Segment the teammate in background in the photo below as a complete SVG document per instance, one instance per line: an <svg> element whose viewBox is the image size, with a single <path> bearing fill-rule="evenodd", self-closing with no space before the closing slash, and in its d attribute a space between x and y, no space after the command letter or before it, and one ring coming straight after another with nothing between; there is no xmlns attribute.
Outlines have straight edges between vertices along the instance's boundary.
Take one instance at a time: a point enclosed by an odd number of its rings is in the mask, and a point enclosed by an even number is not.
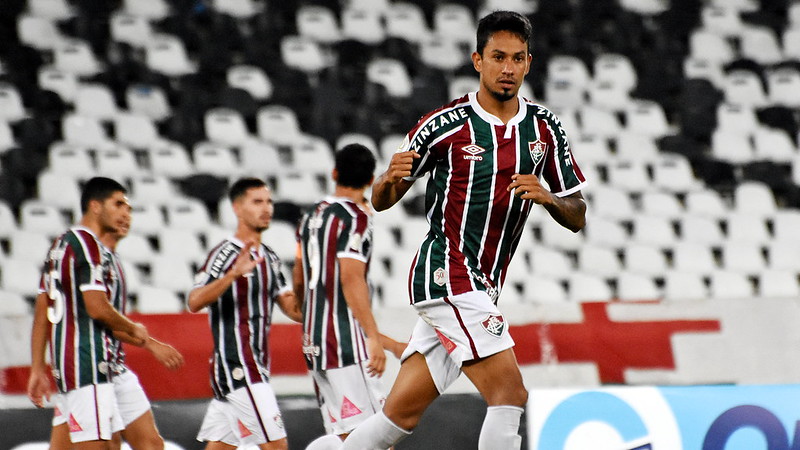
<svg viewBox="0 0 800 450"><path fill-rule="evenodd" d="M124 336L126 340L143 345L150 340L145 327L128 319L111 303L116 284L111 253L97 238L127 228L130 222L130 206L125 195L126 189L117 182L108 178L96 177L89 180L84 187L81 197L82 218L79 225L71 228L54 241L46 260L41 288L43 292L37 299L32 338L32 367L29 382L29 395L34 403L41 407L42 396L49 396L50 381L43 355L48 325L42 320L46 317L51 325L50 344L53 371L60 394L60 412L67 420L69 439L75 449L100 449L111 448L112 435L123 428L113 381L119 343L114 336Z"/></svg>
<svg viewBox="0 0 800 450"><path fill-rule="evenodd" d="M121 433L121 438L137 449L164 449L164 442L157 429L149 401L136 376L124 363L125 355L118 341L114 359L110 366L113 371L113 383L118 405L124 428ZM50 327L47 318L47 294L42 283L35 305L34 324L32 334L32 370L28 388L29 397L39 407L43 407L43 396L50 400L50 377L44 355ZM115 252L116 246L128 233L130 226L130 215L129 220L117 228L115 232L102 234L99 239L111 252L112 287L111 292L112 303L117 310L126 315L127 310L127 290L124 273L122 266ZM170 369L175 370L183 364L182 355L172 347L151 338L145 343L138 342L121 333L113 333L118 340L145 348L160 362ZM54 400L55 408L49 448L62 449L71 448L68 419L62 414L61 395L56 395ZM115 433L113 447L119 447L119 434Z"/></svg>
<svg viewBox="0 0 800 450"><path fill-rule="evenodd" d="M478 26L476 51L472 55L473 66L480 75L480 89L424 116L408 135L386 171L373 186L372 203L379 212L397 203L417 179L430 172L426 194L426 209L430 227L412 263L409 287L412 303L420 316L413 332L397 378L381 412L357 427L344 442L343 449L386 449L412 432L426 408L464 371L489 405L479 437L478 449L520 449L519 423L528 396L518 366L507 324L496 304L508 267L531 209L540 204L559 224L577 233L585 224L585 204L580 191L586 182L572 155L561 123L548 109L517 96L530 64L531 24L522 14L498 10L481 19Z"/></svg>
<svg viewBox="0 0 800 450"><path fill-rule="evenodd" d="M298 233L298 254L295 261L293 284L296 297L303 298L303 352L315 383L323 419L329 432L344 438L360 423L380 410L385 398L378 379L385 369L384 347L399 357L405 345L380 334L371 310L370 290L367 275L372 249L372 210L363 195L374 179L375 159L369 149L359 144L350 144L337 151L332 176L336 186L334 194L320 201L302 219Z"/></svg>
<svg viewBox="0 0 800 450"><path fill-rule="evenodd" d="M197 440L208 442L206 449L232 449L238 446L258 445L262 449L289 449L275 394L269 383L270 367L268 340L273 308L276 302L286 315L297 322L303 320L300 306L281 272L281 264L275 253L261 242L261 235L268 227L272 218L273 206L270 190L263 181L253 178L242 178L232 185L228 194L238 222L235 234L212 249L195 279L195 285L188 297L189 309L194 312L209 307L209 321L214 341L214 351L211 362L211 384L215 397L208 406Z"/></svg>

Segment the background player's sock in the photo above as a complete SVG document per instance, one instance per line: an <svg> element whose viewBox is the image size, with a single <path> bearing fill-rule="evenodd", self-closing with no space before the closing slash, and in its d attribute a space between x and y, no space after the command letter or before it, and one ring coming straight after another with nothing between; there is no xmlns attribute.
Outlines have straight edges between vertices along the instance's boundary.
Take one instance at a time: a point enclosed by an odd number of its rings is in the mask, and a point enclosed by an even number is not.
<svg viewBox="0 0 800 450"><path fill-rule="evenodd" d="M397 426L380 411L359 425L345 440L343 450L385 450L393 446L393 445L412 433Z"/></svg>
<svg viewBox="0 0 800 450"><path fill-rule="evenodd" d="M519 434L519 427L521 416L524 410L520 407L507 405L509 406L492 406L487 408L487 412L482 427L479 439L478 450L495 450L499 449L510 450L518 450L521 446L521 437Z"/></svg>
<svg viewBox="0 0 800 450"><path fill-rule="evenodd" d="M343 444L342 440L336 435L332 435L328 434L316 439L309 444L306 448L306 450L339 450L342 448Z"/></svg>

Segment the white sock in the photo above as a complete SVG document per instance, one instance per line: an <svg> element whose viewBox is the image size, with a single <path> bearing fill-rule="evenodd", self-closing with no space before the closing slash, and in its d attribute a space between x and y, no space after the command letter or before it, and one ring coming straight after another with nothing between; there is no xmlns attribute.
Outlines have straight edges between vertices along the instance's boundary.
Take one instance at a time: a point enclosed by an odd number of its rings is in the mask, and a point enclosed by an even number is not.
<svg viewBox="0 0 800 450"><path fill-rule="evenodd" d="M339 450L342 448L343 444L342 440L340 439L338 435L334 435L328 434L316 439L309 444L306 448L306 450Z"/></svg>
<svg viewBox="0 0 800 450"><path fill-rule="evenodd" d="M343 450L386 450L402 440L404 438L411 434L411 431L407 431L399 427L386 417L382 411L380 411L362 423L348 436L344 442Z"/></svg>
<svg viewBox="0 0 800 450"><path fill-rule="evenodd" d="M521 446L521 437L519 434L519 427L521 416L525 409L515 406L505 405L503 406L491 406L487 408L487 412L482 426L478 444L478 450L519 450Z"/></svg>

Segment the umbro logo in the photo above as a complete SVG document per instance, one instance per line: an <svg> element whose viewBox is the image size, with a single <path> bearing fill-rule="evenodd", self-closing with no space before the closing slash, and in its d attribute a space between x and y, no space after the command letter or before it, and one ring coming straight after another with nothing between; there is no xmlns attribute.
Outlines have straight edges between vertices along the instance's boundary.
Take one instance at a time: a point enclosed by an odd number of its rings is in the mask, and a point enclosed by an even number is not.
<svg viewBox="0 0 800 450"><path fill-rule="evenodd" d="M463 151L469 154L462 156L467 160L478 161L482 161L482 156L478 156L482 153L486 151L485 149L475 144L471 144L466 146L462 147L462 151Z"/></svg>

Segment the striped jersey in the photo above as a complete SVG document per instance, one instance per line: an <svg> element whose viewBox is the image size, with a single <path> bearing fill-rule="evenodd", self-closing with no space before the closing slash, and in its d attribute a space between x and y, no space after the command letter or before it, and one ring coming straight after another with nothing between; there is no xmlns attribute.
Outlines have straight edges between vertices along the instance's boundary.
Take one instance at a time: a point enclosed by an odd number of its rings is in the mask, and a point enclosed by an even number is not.
<svg viewBox="0 0 800 450"><path fill-rule="evenodd" d="M113 307L123 315L127 315L127 286L124 271L121 262L117 253L109 250L110 260L110 269L109 298ZM112 354L113 358L110 365L115 375L120 374L127 370L125 363L125 354L120 340L112 339Z"/></svg>
<svg viewBox="0 0 800 450"><path fill-rule="evenodd" d="M246 385L269 381L269 333L275 299L281 294L290 290L282 271L281 264L276 254L266 245L262 244L250 251L254 258L265 256L262 262L248 274L235 280L216 302L209 305L209 322L214 342L214 350L211 360L211 386L217 399L222 399L231 392ZM229 237L213 248L195 278L195 288L206 285L223 276L230 270L244 245L240 240L234 237Z"/></svg>
<svg viewBox="0 0 800 450"><path fill-rule="evenodd" d="M368 359L364 333L346 302L340 278L338 258L353 258L364 262L369 265L372 248L372 216L349 198L328 197L315 205L302 219L298 231L298 239L302 253L305 297L303 303L304 328L303 351L309 368L313 370L324 370L352 365Z"/></svg>
<svg viewBox="0 0 800 450"><path fill-rule="evenodd" d="M585 180L571 152L566 135L558 118L544 107L519 97L519 112L506 124L482 108L473 92L424 116L407 135L398 151L414 150L422 156L415 160L409 180L415 180L430 172L426 188L425 209L430 228L420 245L410 270L409 289L412 303L479 290L485 291L496 301L505 279L507 268L517 246L527 218L534 205L533 201L521 199L506 190L515 174L536 174L556 196L566 196L578 191L584 186Z"/></svg>
<svg viewBox="0 0 800 450"><path fill-rule="evenodd" d="M116 276L111 269L112 263L111 254L88 228L78 226L72 228L55 240L49 252L44 268L41 287L49 296L48 318L52 324L50 342L51 358L54 376L60 392L64 393L87 385L111 382L110 366L116 359L119 345L104 324L91 318L86 309L81 293L92 290L101 291L111 298Z"/></svg>

